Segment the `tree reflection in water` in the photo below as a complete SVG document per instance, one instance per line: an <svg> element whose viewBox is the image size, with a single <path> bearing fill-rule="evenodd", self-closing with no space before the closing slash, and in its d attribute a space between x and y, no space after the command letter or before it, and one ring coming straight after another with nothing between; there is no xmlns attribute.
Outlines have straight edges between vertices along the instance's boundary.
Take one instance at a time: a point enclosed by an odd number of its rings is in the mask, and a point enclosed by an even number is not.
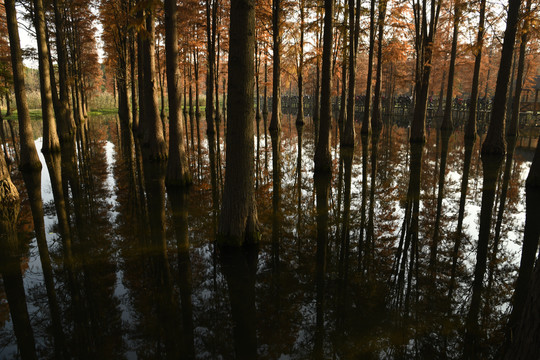
<svg viewBox="0 0 540 360"><path fill-rule="evenodd" d="M517 294L513 301L513 284L518 277L524 225L525 179L531 164L522 157L532 151L520 145L507 159L503 177L489 171L494 163L480 163L479 149L458 130L442 148L434 146L436 132L429 133L427 145L409 145L407 129L386 125L376 137L363 136L353 151L336 151L332 178L313 179L314 131L310 118L304 126L283 126L280 137L273 137L268 169L260 163L257 197L262 236L258 247L235 249L214 246L219 189L210 167L217 165L201 141L202 164L197 150L190 153L192 169L200 169L200 178L188 192L165 187L163 166L146 161L136 137L112 118L93 118L88 133L64 144L62 155L47 155L41 187L43 202L41 215L37 187L15 175L14 181L24 198L16 230L6 231L19 245L4 241L0 299L10 305L0 307L0 319L10 318L0 324L0 345L7 357L15 356L16 346L36 349L35 357L154 358L300 358L462 358L464 349L469 357L488 358L496 353L506 332L511 301L527 310L526 296ZM497 219L479 237L479 215L489 206ZM519 276L531 276L534 248L528 243ZM343 161L342 199L338 199L339 164ZM497 245L489 237L492 228L497 228ZM534 192L529 191L526 202L534 202ZM438 173L440 191L433 188Z"/></svg>

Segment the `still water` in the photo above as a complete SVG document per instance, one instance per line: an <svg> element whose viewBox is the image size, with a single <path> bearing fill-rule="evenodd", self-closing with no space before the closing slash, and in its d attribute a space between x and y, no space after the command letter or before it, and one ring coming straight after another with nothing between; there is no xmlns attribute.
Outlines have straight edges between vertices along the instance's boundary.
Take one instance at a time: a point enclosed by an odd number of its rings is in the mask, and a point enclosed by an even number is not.
<svg viewBox="0 0 540 360"><path fill-rule="evenodd" d="M218 209L212 200L220 197L224 160L218 161L218 189L212 189L205 132L201 129L201 153L190 142L190 155L194 184L187 193L165 188L163 167L144 161L137 138L121 131L114 117L92 118L86 144L78 143L76 148L64 149L61 157L42 158L41 186L36 179L26 182L35 188L27 189L18 171L13 177L23 199L16 229L18 245L2 245L9 258L0 268L0 360L18 357L110 359L196 358L201 359L421 358L462 358L470 341L477 356L492 358L502 341L519 264L525 217L524 186L535 144L520 138L512 158L504 162L495 179L496 189L482 292L473 287L482 200L483 170L479 155L480 138L472 147L464 144L463 133L457 130L446 143L437 132L428 129L428 141L424 147L410 147L406 128L386 125L378 139L358 139L353 156L341 156L334 132L332 152L334 169L329 188L313 182L314 128L309 120L299 136L292 116L284 116L279 161L273 162L270 137L265 143L262 125L258 157L257 204L262 236L259 246L236 251L218 248L215 243ZM44 228L34 230L33 217L43 220ZM279 164L279 182L273 184L274 164ZM472 309L471 298L480 296L479 310ZM42 213L35 193L41 187ZM329 198L327 207L320 205L325 196ZM220 150L222 158L227 148L222 143ZM473 325L466 321L474 311Z"/></svg>

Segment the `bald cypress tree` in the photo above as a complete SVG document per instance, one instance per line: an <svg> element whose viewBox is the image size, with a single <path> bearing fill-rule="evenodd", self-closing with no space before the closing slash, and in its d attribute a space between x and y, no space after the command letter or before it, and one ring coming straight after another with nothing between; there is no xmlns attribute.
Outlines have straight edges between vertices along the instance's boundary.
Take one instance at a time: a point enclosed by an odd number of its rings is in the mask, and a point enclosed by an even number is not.
<svg viewBox="0 0 540 360"><path fill-rule="evenodd" d="M247 242L252 242L257 239L258 223L254 189L254 136L253 111L255 24L255 0L231 0L230 23L228 81L227 131L226 138L227 147L226 160L225 181L220 222L218 232L220 236L220 242L227 245L240 246Z"/></svg>
<svg viewBox="0 0 540 360"><path fill-rule="evenodd" d="M19 125L20 149L19 168L24 171L29 170L41 169L41 164L35 146L26 95L26 89L24 77L24 69L22 59L22 52L20 47L20 43L17 18L14 0L5 0L5 5L10 45L11 60L13 73L13 78Z"/></svg>
<svg viewBox="0 0 540 360"><path fill-rule="evenodd" d="M43 143L42 152L60 152L60 147L59 140L57 132L56 121L54 114L49 58L49 50L46 35L46 26L44 9L42 0L34 0L34 22L36 33L38 48L38 56L40 80L41 104L42 108L43 128Z"/></svg>
<svg viewBox="0 0 540 360"><path fill-rule="evenodd" d="M191 176L189 170L189 166L184 143L184 128L182 120L179 80L178 51L177 18L177 7L176 0L165 0L164 4L165 8L165 27L166 35L165 39L167 71L167 85L169 100L169 156L166 180L168 184L186 185L191 182Z"/></svg>
<svg viewBox="0 0 540 360"><path fill-rule="evenodd" d="M155 4L152 0L144 11L145 17L146 32L142 40L142 63L144 75L143 77L144 85L144 97L141 102L144 102L144 118L145 126L143 138L143 145L148 148L147 155L150 159L158 161L163 160L167 158L167 151L161 119L158 106L155 49Z"/></svg>
<svg viewBox="0 0 540 360"><path fill-rule="evenodd" d="M315 173L331 173L330 138L331 110L331 83L332 77L331 70L333 34L333 24L334 4L334 0L325 0L324 4L325 10L324 23L323 46L321 93L320 126L320 130L315 152Z"/></svg>

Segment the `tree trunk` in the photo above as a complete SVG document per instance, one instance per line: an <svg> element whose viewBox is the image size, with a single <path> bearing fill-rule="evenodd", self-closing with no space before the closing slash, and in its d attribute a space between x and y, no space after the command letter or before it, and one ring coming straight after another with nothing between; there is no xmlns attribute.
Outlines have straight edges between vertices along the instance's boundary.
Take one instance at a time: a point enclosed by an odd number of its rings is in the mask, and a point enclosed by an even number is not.
<svg viewBox="0 0 540 360"><path fill-rule="evenodd" d="M538 243L540 239L540 228L538 224L538 218L540 199L540 138L526 182L526 215L522 255L519 274L516 284L516 290L514 296L514 306L508 326L507 343L504 359L532 359L538 357L538 343L540 339L539 327L540 317L538 313L538 302L540 298L540 259L536 261L535 271L533 271L534 258L537 252Z"/></svg>
<svg viewBox="0 0 540 360"><path fill-rule="evenodd" d="M342 137L341 145L343 146L354 147L355 132L354 127L354 121L356 113L355 85L356 79L356 58L358 47L359 34L360 28L359 24L360 4L358 0L357 0L355 9L353 0L349 0L349 22L350 26L349 37L349 69L348 78L349 85L348 89L347 112L347 117ZM369 130L369 123L367 129Z"/></svg>
<svg viewBox="0 0 540 360"><path fill-rule="evenodd" d="M272 20L273 42L273 81L272 104L272 115L269 128L270 132L280 132L281 128L281 40L282 42L281 33L281 13L282 9L281 0L272 0Z"/></svg>
<svg viewBox="0 0 540 360"><path fill-rule="evenodd" d="M476 47L476 52L471 92L471 100L469 110L469 115L466 127L465 136L466 139L474 139L476 136L477 128L476 124L477 120L477 108L479 89L479 79L484 37L485 28L484 28L486 4L486 0L481 0L480 7L480 16Z"/></svg>
<svg viewBox="0 0 540 360"><path fill-rule="evenodd" d="M20 151L19 168L22 171L28 171L41 169L41 164L35 146L26 95L26 90L24 76L24 69L22 59L22 52L20 46L17 18L14 0L6 0L5 4L7 25L9 34L11 58L15 95L17 106L17 114L19 125Z"/></svg>
<svg viewBox="0 0 540 360"><path fill-rule="evenodd" d="M131 89L131 101L132 123L132 129L137 130L139 126L138 100L137 89L136 71L137 63L136 59L135 40L135 36L132 31L129 38L129 47L130 65Z"/></svg>
<svg viewBox="0 0 540 360"><path fill-rule="evenodd" d="M299 55L298 78L298 108L297 113L296 124L299 125L304 124L304 118L303 83L304 61L304 41L305 19L305 1L301 0L299 5L300 7L300 34Z"/></svg>
<svg viewBox="0 0 540 360"><path fill-rule="evenodd" d="M137 61L138 83L139 113L138 135L141 139L147 130L148 126L148 119L146 115L145 98L145 73L143 67L144 67L143 44L143 34L140 30L137 34ZM137 16L143 18L143 12L140 10Z"/></svg>
<svg viewBox="0 0 540 360"><path fill-rule="evenodd" d="M332 169L332 165L330 151L330 135L331 113L331 81L332 75L331 70L333 34L334 0L325 0L324 5L325 11L324 24L322 74L321 93L320 131L315 152L315 174L331 173Z"/></svg>
<svg viewBox="0 0 540 360"><path fill-rule="evenodd" d="M524 24L522 29L521 40L519 51L519 58L517 68L517 74L515 88L515 92L512 105L512 114L510 123L507 132L507 137L517 137L519 129L520 99L523 87L523 81L525 62L525 56L529 35L530 19L531 1L527 0L526 4Z"/></svg>
<svg viewBox="0 0 540 360"><path fill-rule="evenodd" d="M411 143L416 142L425 143L425 125L430 78L432 66L433 43L437 27L441 6L441 2L436 2L432 1L430 7L430 16L428 25L427 2L424 0L422 6L418 1L414 8L415 30L416 67L415 82L415 100L413 117L411 125L410 138Z"/></svg>
<svg viewBox="0 0 540 360"><path fill-rule="evenodd" d="M164 0L165 26L166 65L167 77L167 83L169 106L169 158L167 166L166 181L168 185L175 185L184 186L191 183L191 175L189 171L189 165L185 149L184 138L184 128L182 120L181 103L181 92L179 86L178 45L177 16L177 5L176 0Z"/></svg>
<svg viewBox="0 0 540 360"><path fill-rule="evenodd" d="M72 109L70 105L70 87L68 81L68 60L66 34L65 16L65 7L64 0L53 0L55 18L56 32L56 45L59 80L59 88L60 92L59 103L60 117L58 125L59 125L60 141L71 141L69 140L75 133L75 129L76 127Z"/></svg>
<svg viewBox="0 0 540 360"><path fill-rule="evenodd" d="M127 44L125 40L119 40L123 43L117 49L118 53L117 68L117 79L118 103L118 114L121 122L123 126L132 127L132 118L131 113L129 108L128 87L127 57Z"/></svg>
<svg viewBox="0 0 540 360"><path fill-rule="evenodd" d="M219 229L219 241L223 244L234 246L240 246L247 242L257 241L258 235L258 223L254 189L254 154L253 101L255 25L255 0L232 0L230 14L229 64L228 79L228 106L226 139L227 143L225 181Z"/></svg>
<svg viewBox="0 0 540 360"><path fill-rule="evenodd" d="M163 129L158 107L155 58L155 34L154 9L152 8L147 10L146 17L146 29L148 34L143 40L143 49L144 91L145 116L148 126L148 131L146 131L143 140L143 145L148 148L148 155L151 160L161 161L167 159L167 152Z"/></svg>
<svg viewBox="0 0 540 360"><path fill-rule="evenodd" d="M364 103L364 114L361 131L362 134L367 134L370 132L371 118L371 98L372 84L373 62L374 51L375 37L375 0L371 0L370 5L370 22L369 43L368 66L367 80L366 93Z"/></svg>
<svg viewBox="0 0 540 360"><path fill-rule="evenodd" d="M42 150L44 153L51 152L60 152L60 145L57 131L53 105L49 61L49 51L46 37L45 18L42 0L34 0L34 13L35 19L34 21L38 46L38 57L40 73L40 85L43 125L43 145Z"/></svg>
<svg viewBox="0 0 540 360"><path fill-rule="evenodd" d="M453 90L454 81L455 65L457 53L457 46L459 31L459 24L461 16L461 8L462 4L457 0L454 5L454 12L453 35L451 48L450 61L448 76L448 83L446 95L446 100L445 109L441 126L441 130L448 131L452 131L453 127L452 120L452 112Z"/></svg>
<svg viewBox="0 0 540 360"><path fill-rule="evenodd" d="M386 7L387 3L386 0L380 0L379 4L378 27L379 25L378 34L378 47L377 56L376 81L374 94L373 111L373 115L371 120L372 130L375 133L380 133L382 127L381 104L382 71L382 44L383 38L384 22L386 11Z"/></svg>
<svg viewBox="0 0 540 360"><path fill-rule="evenodd" d="M510 75L512 60L520 8L521 0L509 0L507 23L501 57L494 100L493 102L491 119L487 134L481 150L482 156L491 154L500 156L504 155L506 147L504 136L506 107L506 101L508 94L508 83Z"/></svg>

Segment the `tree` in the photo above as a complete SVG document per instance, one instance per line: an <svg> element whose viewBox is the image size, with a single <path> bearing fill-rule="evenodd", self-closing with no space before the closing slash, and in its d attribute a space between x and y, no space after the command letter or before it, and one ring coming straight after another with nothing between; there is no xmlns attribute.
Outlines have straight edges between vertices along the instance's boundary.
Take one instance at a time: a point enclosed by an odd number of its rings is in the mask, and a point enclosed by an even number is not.
<svg viewBox="0 0 540 360"><path fill-rule="evenodd" d="M273 88L272 97L272 115L269 127L271 134L280 132L281 128L281 56L282 34L281 16L282 8L281 0L272 0L272 14L273 58L273 80L272 84Z"/></svg>
<svg viewBox="0 0 540 360"><path fill-rule="evenodd" d="M416 69L415 76L415 95L416 99L414 107L414 112L411 127L411 131L410 142L425 142L425 123L430 77L432 66L433 45L440 13L441 4L441 0L431 0L428 8L428 1L415 0L413 6L415 30Z"/></svg>
<svg viewBox="0 0 540 360"><path fill-rule="evenodd" d="M371 100L373 64L373 59L375 39L375 0L370 0L370 20L369 43L368 68L367 79L366 94L364 108L364 115L361 130L362 134L368 134L370 130L371 116Z"/></svg>
<svg viewBox="0 0 540 360"><path fill-rule="evenodd" d="M118 97L118 112L119 118L123 126L132 127L133 117L129 109L128 86L128 58L129 40L128 36L129 28L129 22L128 5L125 1L111 0L102 0L100 4L100 12L103 25L103 34L102 38L105 44L105 49L108 56L115 63L116 73L116 82Z"/></svg>
<svg viewBox="0 0 540 360"><path fill-rule="evenodd" d="M170 129L169 140L169 158L167 166L167 173L166 180L168 184L176 184L182 186L191 183L191 178L188 161L185 149L184 138L184 126L182 122L181 103L180 97L181 93L179 86L178 42L177 19L177 7L176 0L165 0L164 4L165 20L165 40L166 52L167 74L167 84L169 103L169 125Z"/></svg>
<svg viewBox="0 0 540 360"><path fill-rule="evenodd" d="M42 150L44 153L49 152L60 152L60 145L56 125L56 121L54 114L50 76L49 55L48 43L46 37L46 29L45 14L42 0L34 0L34 22L38 46L38 57L40 73L40 88L42 107L43 129L43 146Z"/></svg>
<svg viewBox="0 0 540 360"><path fill-rule="evenodd" d="M531 0L527 0L523 14L524 17L520 42L518 63L517 68L517 74L515 84L515 89L514 96L512 100L511 116L510 123L508 127L506 135L507 137L516 138L518 134L518 129L521 95L524 86L525 54L529 39L531 16Z"/></svg>
<svg viewBox="0 0 540 360"><path fill-rule="evenodd" d="M529 359L537 357L537 345L540 338L538 324L540 320L537 309L540 293L540 260L536 259L536 264L533 272L534 261L540 238L540 230L538 219L540 192L540 138L536 150L526 182L526 215L522 255L519 274L516 285L516 290L513 301L514 305L508 326L506 345L503 349L504 359Z"/></svg>
<svg viewBox="0 0 540 360"><path fill-rule="evenodd" d="M20 46L17 17L14 0L7 0L4 2L6 11L7 25L9 34L11 59L17 108L17 115L19 123L20 151L19 168L24 171L41 170L41 164L35 146L26 95L26 90L24 76L24 70L22 60L22 52Z"/></svg>
<svg viewBox="0 0 540 360"><path fill-rule="evenodd" d="M385 18L387 4L387 0L379 0L378 25L378 42L377 57L376 80L375 88L374 92L373 109L373 113L371 121L372 129L373 133L380 133L382 127L381 104L382 71L382 53Z"/></svg>
<svg viewBox="0 0 540 360"><path fill-rule="evenodd" d="M68 58L67 51L66 28L65 0L53 0L55 18L56 38L56 45L59 81L59 109L60 113L55 115L59 120L59 132L61 141L68 141L74 135L76 127L72 109L70 103L70 88L68 82Z"/></svg>
<svg viewBox="0 0 540 360"><path fill-rule="evenodd" d="M323 45L321 95L320 128L318 140L315 152L315 173L331 173L331 171L330 140L331 106L331 77L332 79L331 69L333 34L334 0L325 0L324 5L325 10L324 23Z"/></svg>
<svg viewBox="0 0 540 360"><path fill-rule="evenodd" d="M167 159L167 151L164 136L164 131L158 107L155 56L155 2L152 0L144 10L145 27L145 35L143 38L141 51L143 55L142 58L144 88L144 114L140 117L144 119L145 126L143 140L143 146L147 147L149 159L160 161Z"/></svg>
<svg viewBox="0 0 540 360"><path fill-rule="evenodd" d="M342 141L342 145L352 147L354 146L354 139L355 135L354 131L355 103L356 105L355 96L356 64L356 60L358 48L360 25L359 19L360 15L360 1L356 0L356 7L353 0L349 0L349 62L349 76L348 80L349 84L348 90L347 109L347 118L344 129Z"/></svg>
<svg viewBox="0 0 540 360"><path fill-rule="evenodd" d="M452 115L453 95L455 66L457 54L457 47L459 31L459 25L461 17L462 7L463 5L460 0L456 0L454 6L453 29L452 41L450 59L450 63L448 73L448 83L446 95L446 101L442 124L441 125L441 130L448 132L452 130L453 126L452 121Z"/></svg>
<svg viewBox="0 0 540 360"><path fill-rule="evenodd" d="M521 0L509 0L507 23L501 55L496 87L492 110L491 118L486 137L481 150L483 160L486 155L494 155L500 157L504 155L506 147L504 136L506 109L506 100L508 96L508 84L510 76L511 67L517 29Z"/></svg>
<svg viewBox="0 0 540 360"><path fill-rule="evenodd" d="M227 145L225 179L225 184L222 203L222 209L218 231L221 243L234 246L240 246L247 242L254 242L258 236L258 222L254 188L254 153L253 98L255 27L255 19L254 0L232 0L230 15L230 35L229 44L227 130L226 141Z"/></svg>
<svg viewBox="0 0 540 360"><path fill-rule="evenodd" d="M474 139L476 136L477 104L478 103L479 83L480 70L484 40L485 27L484 29L486 6L486 0L481 0L480 5L480 15L478 29L477 39L475 47L475 59L471 92L471 98L468 121L466 126L465 137L469 139Z"/></svg>

